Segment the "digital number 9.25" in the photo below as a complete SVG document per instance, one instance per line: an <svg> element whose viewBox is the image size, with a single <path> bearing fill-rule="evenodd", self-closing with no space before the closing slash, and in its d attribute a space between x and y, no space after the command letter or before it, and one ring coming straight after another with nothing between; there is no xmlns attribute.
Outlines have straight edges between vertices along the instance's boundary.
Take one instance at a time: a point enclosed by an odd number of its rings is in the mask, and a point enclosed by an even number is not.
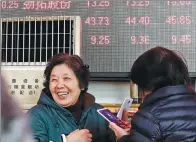
<svg viewBox="0 0 196 142"><path fill-rule="evenodd" d="M95 35L90 37L91 43L93 45L109 45L111 42L111 37L108 35L97 35L99 36Z"/></svg>

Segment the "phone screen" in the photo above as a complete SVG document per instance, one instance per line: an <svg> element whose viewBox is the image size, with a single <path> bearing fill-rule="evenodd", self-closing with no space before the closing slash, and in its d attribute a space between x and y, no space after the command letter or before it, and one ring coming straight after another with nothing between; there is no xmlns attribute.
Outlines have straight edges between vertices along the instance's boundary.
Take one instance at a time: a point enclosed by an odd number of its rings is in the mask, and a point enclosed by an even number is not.
<svg viewBox="0 0 196 142"><path fill-rule="evenodd" d="M109 122L113 122L114 123L120 127L124 129L130 128L129 127L129 126L116 116L109 110L107 109L100 109L97 111L101 114L103 114L101 115L109 121Z"/></svg>

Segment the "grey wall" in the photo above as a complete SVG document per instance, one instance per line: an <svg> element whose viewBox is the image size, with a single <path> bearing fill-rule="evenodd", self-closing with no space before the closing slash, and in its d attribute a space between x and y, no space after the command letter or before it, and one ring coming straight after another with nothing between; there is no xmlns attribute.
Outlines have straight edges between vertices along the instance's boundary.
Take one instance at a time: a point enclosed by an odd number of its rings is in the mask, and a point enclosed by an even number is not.
<svg viewBox="0 0 196 142"><path fill-rule="evenodd" d="M130 84L125 82L98 82L92 81L94 82L90 82L89 86L89 90L88 92L93 94L96 98L96 102L99 103L114 103L121 104L126 97L130 97Z"/></svg>

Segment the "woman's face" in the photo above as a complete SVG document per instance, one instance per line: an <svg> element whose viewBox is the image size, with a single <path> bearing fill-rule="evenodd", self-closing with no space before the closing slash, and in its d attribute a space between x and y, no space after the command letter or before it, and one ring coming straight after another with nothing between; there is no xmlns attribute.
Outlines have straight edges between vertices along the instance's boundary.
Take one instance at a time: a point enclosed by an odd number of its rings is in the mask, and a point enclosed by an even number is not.
<svg viewBox="0 0 196 142"><path fill-rule="evenodd" d="M70 68L65 64L59 64L61 65L56 65L52 70L51 74L50 75L50 79L49 88L53 98L56 103L64 107L68 107L75 104L78 100L81 90L79 86L79 84L78 80L75 75L71 68Z"/></svg>

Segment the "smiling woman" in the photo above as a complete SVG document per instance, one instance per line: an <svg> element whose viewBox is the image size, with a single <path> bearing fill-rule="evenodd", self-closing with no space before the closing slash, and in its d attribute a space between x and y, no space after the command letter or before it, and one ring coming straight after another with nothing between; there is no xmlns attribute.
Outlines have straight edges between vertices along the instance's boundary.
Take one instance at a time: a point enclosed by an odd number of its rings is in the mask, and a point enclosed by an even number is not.
<svg viewBox="0 0 196 142"><path fill-rule="evenodd" d="M32 127L35 139L42 142L45 141L59 141L57 142L65 141L65 136L67 142L92 142L111 142L115 141L114 133L108 128L108 122L101 117L97 112L97 109L103 108L95 102L95 98L91 94L87 93L89 81L89 66L84 64L82 59L76 55L69 55L62 53L53 57L48 63L44 72L45 81L44 82L44 88L36 106L29 110L29 114L31 115L32 123ZM61 138L62 135L63 141Z"/></svg>

